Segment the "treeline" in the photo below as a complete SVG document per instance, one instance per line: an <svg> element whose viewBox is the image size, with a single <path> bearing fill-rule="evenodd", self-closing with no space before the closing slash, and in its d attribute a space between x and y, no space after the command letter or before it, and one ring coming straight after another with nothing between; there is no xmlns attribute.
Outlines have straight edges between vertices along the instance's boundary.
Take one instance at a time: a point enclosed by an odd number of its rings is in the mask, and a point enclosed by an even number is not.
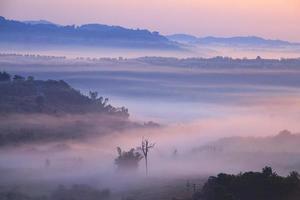
<svg viewBox="0 0 300 200"><path fill-rule="evenodd" d="M94 62L96 64L100 62L125 63L132 63L136 62L140 64L143 63L152 65L165 66L183 67L204 68L238 68L277 69L277 68L284 69L299 69L300 63L300 58L291 58L271 59L263 58L259 56L255 58L236 58L219 56L210 58L192 57L187 58L165 57L151 57L146 57L135 58L117 57L77 57L72 61L86 61L90 64ZM69 60L73 60L63 56L49 56L34 54L26 54L4 53L0 53L0 58L4 61L7 57L7 60L21 58L35 60L44 60L48 61L55 60L60 61Z"/></svg>
<svg viewBox="0 0 300 200"><path fill-rule="evenodd" d="M235 58L218 56L211 58L181 58L169 57L171 58L165 57L142 57L135 60L142 62L153 65L165 66L184 67L215 69L216 68L240 68L269 69L278 69L276 68L285 69L299 69L300 63L300 58L265 59L259 56L255 59L243 58Z"/></svg>
<svg viewBox="0 0 300 200"><path fill-rule="evenodd" d="M0 113L45 113L49 114L70 113L102 113L108 115L112 115L127 118L129 117L128 109L124 107L117 108L108 103L108 98L100 97L97 92L90 92L88 96L81 93L73 88L64 81L48 80L47 81L37 80L32 76L25 77L18 75L13 76L5 72L0 72Z"/></svg>
<svg viewBox="0 0 300 200"><path fill-rule="evenodd" d="M282 177L278 175L273 171L271 167L266 167L260 172L251 172L241 173L237 175L233 175L221 173L216 177L210 177L201 190L194 194L194 199L197 200L264 200L298 200L300 196L300 178L299 173L295 172L291 172L287 177Z"/></svg>

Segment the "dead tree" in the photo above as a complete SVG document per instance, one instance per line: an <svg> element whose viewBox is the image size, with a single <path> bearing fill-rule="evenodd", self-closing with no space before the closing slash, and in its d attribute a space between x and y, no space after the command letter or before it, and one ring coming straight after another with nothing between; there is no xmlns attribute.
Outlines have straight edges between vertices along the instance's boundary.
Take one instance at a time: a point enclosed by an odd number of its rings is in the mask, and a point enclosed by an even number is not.
<svg viewBox="0 0 300 200"><path fill-rule="evenodd" d="M156 143L150 143L148 139L144 139L142 140L141 149L142 151L145 159L146 175L148 175L148 154L150 149L153 148L154 148L155 144Z"/></svg>

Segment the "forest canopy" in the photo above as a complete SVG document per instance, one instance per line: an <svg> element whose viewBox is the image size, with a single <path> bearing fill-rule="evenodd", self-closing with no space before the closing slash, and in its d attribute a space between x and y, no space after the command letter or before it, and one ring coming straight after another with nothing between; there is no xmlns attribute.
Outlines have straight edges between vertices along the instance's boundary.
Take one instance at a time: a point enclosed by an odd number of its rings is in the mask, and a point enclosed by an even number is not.
<svg viewBox="0 0 300 200"><path fill-rule="evenodd" d="M100 97L97 92L90 92L88 96L73 88L63 80L55 81L57 80L49 80L45 81L41 80L35 80L33 76L24 77L19 75L12 76L6 72L0 72L0 113L26 113L24 114L33 113L60 114L64 113L69 114L98 113L103 113L107 115L112 115L127 118L129 117L128 109L124 107L118 108L113 106L108 103L108 98Z"/></svg>
<svg viewBox="0 0 300 200"><path fill-rule="evenodd" d="M291 172L287 177L282 177L276 174L271 167L266 167L260 172L249 172L241 173L237 175L233 175L221 173L216 177L210 177L203 187L200 192L195 193L194 199L209 200L237 200L241 199L246 200L265 200L269 199L276 200L294 200L299 199L300 191L300 178L299 173L295 172Z"/></svg>
<svg viewBox="0 0 300 200"><path fill-rule="evenodd" d="M117 108L109 104L108 98L101 97L96 91L90 91L88 96L73 88L63 80L56 81L56 80L36 80L33 76L25 77L18 75L12 75L5 72L0 72L0 146L17 145L33 142L43 142L60 141L87 138L94 136L99 136L125 130L137 128L149 128L158 127L159 125L153 122L140 123L129 120L129 116L128 109L124 107Z"/></svg>

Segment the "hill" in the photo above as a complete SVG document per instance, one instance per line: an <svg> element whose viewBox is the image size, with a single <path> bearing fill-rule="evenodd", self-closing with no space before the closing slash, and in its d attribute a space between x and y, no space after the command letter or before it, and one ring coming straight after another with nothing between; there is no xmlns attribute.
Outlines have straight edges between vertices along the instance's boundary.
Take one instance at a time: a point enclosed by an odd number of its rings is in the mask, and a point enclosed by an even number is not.
<svg viewBox="0 0 300 200"><path fill-rule="evenodd" d="M171 34L173 35L168 35L166 36L169 40L185 44L193 43L197 42L198 38L196 36L185 34Z"/></svg>
<svg viewBox="0 0 300 200"><path fill-rule="evenodd" d="M269 153L278 153L282 152L286 153L300 153L299 147L300 143L300 134L294 134L287 130L284 130L273 136L263 137L232 137L222 138L216 141L212 142L207 145L202 146L193 150L200 152L205 152L213 150L217 152L223 152L232 153L236 152L241 153L247 153L251 152L258 153L262 152Z"/></svg>
<svg viewBox="0 0 300 200"><path fill-rule="evenodd" d="M55 24L51 22L46 20L29 20L27 21L22 21L25 23L34 25L39 24Z"/></svg>
<svg viewBox="0 0 300 200"><path fill-rule="evenodd" d="M34 21L24 22L12 20L8 20L3 17L0 17L0 43L7 44L34 46L50 45L67 46L107 47L129 48L164 49L174 49L178 50L181 48L175 43L170 41L165 37L156 32L151 32L147 30L133 29L129 29L118 26L111 26L99 24L87 24L79 26L71 25L64 26L58 25L45 21Z"/></svg>
<svg viewBox="0 0 300 200"><path fill-rule="evenodd" d="M67 140L87 139L93 136L100 136L111 133L136 128L151 128L159 126L154 122L142 123L138 123L129 120L129 115L128 110L124 107L118 108L113 106L108 103L108 98L99 97L97 92L92 92L87 96L82 94L63 81L49 80L45 81L41 80L36 80L30 76L26 78L19 75L12 76L5 72L0 72L0 146L20 145L35 142L61 142Z"/></svg>
<svg viewBox="0 0 300 200"><path fill-rule="evenodd" d="M0 100L0 113L26 113L24 114L33 113L55 114L64 113L72 114L95 113L102 113L110 115L114 115L128 118L128 111L125 107L117 108L109 104L107 98L99 97L97 92L91 92L89 97L82 94L63 81L49 80L45 81L39 80L34 80L34 77L29 77L26 79L19 75L15 75L12 79L10 74L3 72L0 75L0 89L1 93Z"/></svg>
<svg viewBox="0 0 300 200"><path fill-rule="evenodd" d="M230 46L238 46L243 47L247 46L254 47L274 47L295 46L300 46L300 44L298 43L292 43L287 41L279 40L275 40L267 39L255 36L247 36L225 37L215 37L211 36L207 37L197 37L192 35L182 34L173 34L175 35L171 35L165 36L170 40L175 42L184 43L182 44L213 46L211 45Z"/></svg>

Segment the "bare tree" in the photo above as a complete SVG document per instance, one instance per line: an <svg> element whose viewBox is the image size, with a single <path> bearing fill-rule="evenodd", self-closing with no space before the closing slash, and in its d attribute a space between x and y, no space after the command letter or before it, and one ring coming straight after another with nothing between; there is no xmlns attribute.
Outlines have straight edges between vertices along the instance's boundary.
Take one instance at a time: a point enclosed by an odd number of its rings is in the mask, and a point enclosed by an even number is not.
<svg viewBox="0 0 300 200"><path fill-rule="evenodd" d="M156 143L150 143L148 139L144 139L142 140L141 149L142 151L145 159L146 175L148 175L148 154L150 149L153 148L154 148L155 144Z"/></svg>

